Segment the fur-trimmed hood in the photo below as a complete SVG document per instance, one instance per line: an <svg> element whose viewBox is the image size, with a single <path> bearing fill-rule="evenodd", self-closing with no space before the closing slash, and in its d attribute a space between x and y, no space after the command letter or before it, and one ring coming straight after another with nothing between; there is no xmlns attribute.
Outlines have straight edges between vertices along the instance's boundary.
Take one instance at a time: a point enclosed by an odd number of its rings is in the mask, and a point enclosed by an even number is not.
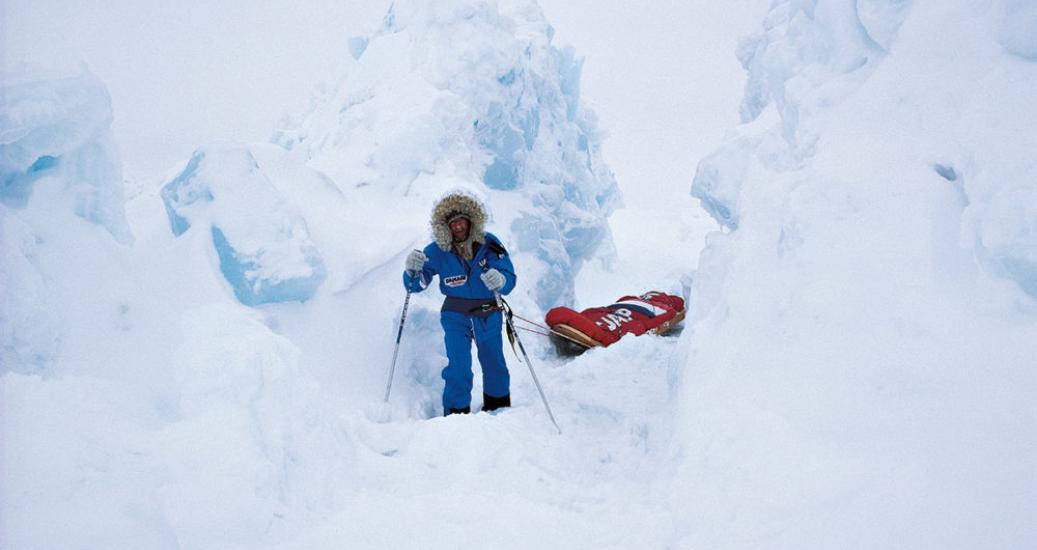
<svg viewBox="0 0 1037 550"><path fill-rule="evenodd" d="M442 251L450 251L454 246L452 235L449 225L449 220L458 215L467 217L470 223L470 227L468 239L462 243L458 243L459 252L467 259L472 259L472 242L484 243L486 239L485 234L485 227L487 220L487 210L476 197L464 192L452 192L439 200L433 208L430 223L434 240Z"/></svg>

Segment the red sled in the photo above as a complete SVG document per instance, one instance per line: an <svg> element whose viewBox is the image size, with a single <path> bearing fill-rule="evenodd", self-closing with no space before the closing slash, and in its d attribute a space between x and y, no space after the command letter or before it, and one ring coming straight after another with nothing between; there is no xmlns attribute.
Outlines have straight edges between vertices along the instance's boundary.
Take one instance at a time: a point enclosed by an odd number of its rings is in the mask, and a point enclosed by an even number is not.
<svg viewBox="0 0 1037 550"><path fill-rule="evenodd" d="M655 291L651 291L639 296L630 295L622 297L609 306L591 308L578 312L566 307L555 307L546 314L546 322L554 334L582 347L579 351L595 347L606 347L617 341L624 335L630 333L641 335L645 333L664 334L673 330L685 317L685 302L683 298Z"/></svg>

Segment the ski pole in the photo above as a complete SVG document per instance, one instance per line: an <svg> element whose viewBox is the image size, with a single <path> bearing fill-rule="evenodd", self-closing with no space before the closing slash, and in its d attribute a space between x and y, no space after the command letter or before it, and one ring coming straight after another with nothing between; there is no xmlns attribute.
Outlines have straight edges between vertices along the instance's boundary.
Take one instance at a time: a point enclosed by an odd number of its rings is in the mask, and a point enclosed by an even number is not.
<svg viewBox="0 0 1037 550"><path fill-rule="evenodd" d="M499 291L493 291L497 305L506 321L518 345L536 387L544 404L550 419L560 434L562 433L560 428L553 415L544 392L534 370L530 360L519 337L518 333L515 329L512 319L507 314L504 309L502 299Z"/></svg>
<svg viewBox="0 0 1037 550"><path fill-rule="evenodd" d="M403 331L405 321L410 298L412 293L408 290L404 303L399 326L398 333L396 339L395 348L389 373L387 385L385 393L384 402L388 402L390 394L393 377Z"/></svg>

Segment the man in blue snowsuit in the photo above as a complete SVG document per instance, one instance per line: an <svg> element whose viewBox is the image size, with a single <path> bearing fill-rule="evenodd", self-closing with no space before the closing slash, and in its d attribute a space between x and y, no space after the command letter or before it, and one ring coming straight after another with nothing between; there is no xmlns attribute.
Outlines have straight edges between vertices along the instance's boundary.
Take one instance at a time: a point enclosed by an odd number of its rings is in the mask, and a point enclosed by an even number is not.
<svg viewBox="0 0 1037 550"><path fill-rule="evenodd" d="M402 283L409 292L422 292L437 274L440 279L439 287L445 298L441 311L448 365L441 371L444 381L443 406L445 415L471 412L471 393L473 386L471 343L475 341L483 376L483 411L489 411L510 406L510 376L505 362L502 334L503 313L496 308L494 291L506 296L516 285L516 274L507 252L495 236L485 231L486 211L477 199L464 193L453 193L440 200L433 209L431 224L434 241L421 251L413 250L408 257Z"/></svg>

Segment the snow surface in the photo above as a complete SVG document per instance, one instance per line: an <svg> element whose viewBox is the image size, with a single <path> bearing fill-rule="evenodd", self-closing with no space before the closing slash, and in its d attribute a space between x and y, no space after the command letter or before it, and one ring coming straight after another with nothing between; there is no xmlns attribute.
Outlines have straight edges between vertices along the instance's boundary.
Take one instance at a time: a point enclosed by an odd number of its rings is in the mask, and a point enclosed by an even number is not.
<svg viewBox="0 0 1037 550"><path fill-rule="evenodd" d="M495 548L1028 548L1037 538L1037 193L1034 14L1028 1L847 0L665 3L637 9L543 3L559 37L537 5L523 0L394 2L371 32L336 36L326 83L263 143L239 136L203 136L175 167L138 144L123 141L143 178L124 181L115 138L120 98L82 64L4 67L0 96L0 540L4 548L336 548L340 547ZM575 358L558 357L539 334L520 333L563 433L555 433L524 364L512 359L513 409L441 418L443 356L435 291L412 296L390 403L381 402L404 295L398 281L405 253L427 242L431 202L455 186L470 189L488 202L493 230L513 252L520 283L512 299L518 314L538 321L550 305L591 306L646 288L688 294L691 311L681 333L630 338ZM609 94L669 66L653 38L678 35L691 72L713 76L697 91L666 77L633 88L680 89L693 114L641 128L654 107ZM631 33L602 60L555 42L611 39ZM18 4L12 20L42 22L50 11ZM587 105L592 89L601 94L598 116ZM216 98L202 109L228 107L235 98ZM700 243L705 215L717 222ZM240 59L248 67L276 59Z"/></svg>

